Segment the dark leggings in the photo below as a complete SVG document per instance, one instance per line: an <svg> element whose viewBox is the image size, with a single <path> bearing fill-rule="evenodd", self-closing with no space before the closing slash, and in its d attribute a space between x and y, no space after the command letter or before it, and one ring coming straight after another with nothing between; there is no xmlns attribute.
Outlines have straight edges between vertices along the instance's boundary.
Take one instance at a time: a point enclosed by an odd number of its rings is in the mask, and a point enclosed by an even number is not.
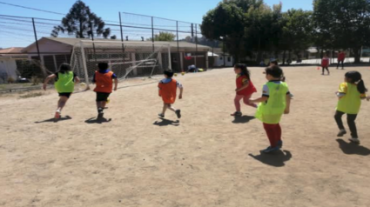
<svg viewBox="0 0 370 207"><path fill-rule="evenodd" d="M354 138L358 138L356 125L355 123L356 117L357 119L357 114L347 114L347 122L351 132L351 136ZM345 113L338 111L336 111L335 118L335 119L340 130L345 130L342 120L342 117Z"/></svg>
<svg viewBox="0 0 370 207"><path fill-rule="evenodd" d="M322 74L324 74L326 69L327 73L328 72L329 75L330 73L330 72L328 68L329 67L322 67Z"/></svg>
<svg viewBox="0 0 370 207"><path fill-rule="evenodd" d="M344 66L344 61L340 60L339 62L338 60L337 66L337 70L339 67L341 63L341 65L343 70Z"/></svg>

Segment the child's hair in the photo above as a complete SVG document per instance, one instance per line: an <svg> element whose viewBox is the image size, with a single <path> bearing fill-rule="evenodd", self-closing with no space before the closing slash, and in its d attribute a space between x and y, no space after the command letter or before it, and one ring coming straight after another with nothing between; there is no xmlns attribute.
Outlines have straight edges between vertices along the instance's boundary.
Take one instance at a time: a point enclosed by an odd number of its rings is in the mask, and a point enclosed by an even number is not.
<svg viewBox="0 0 370 207"><path fill-rule="evenodd" d="M98 68L101 70L105 70L109 68L109 67L108 63L104 62L100 62L99 64L98 62Z"/></svg>
<svg viewBox="0 0 370 207"><path fill-rule="evenodd" d="M266 76L267 74L270 75L275 78L281 78L283 76L283 72L281 68L278 66L271 66L273 67L269 67L265 69Z"/></svg>
<svg viewBox="0 0 370 207"><path fill-rule="evenodd" d="M358 85L357 86L357 88L360 93L363 94L366 92L367 92L367 90L365 86L363 79L362 81L362 77L361 73L360 73L356 71L350 71L345 74L345 76L349 81L350 83Z"/></svg>
<svg viewBox="0 0 370 207"><path fill-rule="evenodd" d="M248 70L246 65L241 63L237 63L234 67L235 68L240 69L243 75L247 76L247 77L250 81L250 74L249 70Z"/></svg>
<svg viewBox="0 0 370 207"><path fill-rule="evenodd" d="M68 63L65 63L61 64L58 72L61 73L65 73L71 71L71 67Z"/></svg>
<svg viewBox="0 0 370 207"><path fill-rule="evenodd" d="M174 74L175 73L171 70L165 70L164 73L168 78L172 78Z"/></svg>

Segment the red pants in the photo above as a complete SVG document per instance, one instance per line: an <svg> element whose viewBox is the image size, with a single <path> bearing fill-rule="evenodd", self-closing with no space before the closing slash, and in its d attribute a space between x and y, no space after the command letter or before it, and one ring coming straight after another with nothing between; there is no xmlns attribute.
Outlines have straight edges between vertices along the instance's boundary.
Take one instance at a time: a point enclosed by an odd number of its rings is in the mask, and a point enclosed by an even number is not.
<svg viewBox="0 0 370 207"><path fill-rule="evenodd" d="M263 123L264 127L265 130L267 135L270 142L270 146L273 147L277 147L279 141L281 141L281 137L282 133L281 129L280 124L269 124Z"/></svg>
<svg viewBox="0 0 370 207"><path fill-rule="evenodd" d="M234 101L237 113L238 112L242 111L241 110L240 100L243 99L244 104L245 104L252 107L256 108L257 106L257 105L253 103L249 103L251 102L249 101L251 96L252 96L252 93L251 95L236 95Z"/></svg>

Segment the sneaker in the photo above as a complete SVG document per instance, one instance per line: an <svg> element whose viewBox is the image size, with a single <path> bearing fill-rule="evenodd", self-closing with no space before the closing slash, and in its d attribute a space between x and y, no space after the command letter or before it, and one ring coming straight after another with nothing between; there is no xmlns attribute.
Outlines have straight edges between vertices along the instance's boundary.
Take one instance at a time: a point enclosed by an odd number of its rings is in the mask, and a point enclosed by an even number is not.
<svg viewBox="0 0 370 207"><path fill-rule="evenodd" d="M166 116L163 114L159 114L157 115L161 118L164 118Z"/></svg>
<svg viewBox="0 0 370 207"><path fill-rule="evenodd" d="M346 134L347 134L346 130L342 129L342 131L341 129L337 135L338 137L342 137Z"/></svg>
<svg viewBox="0 0 370 207"><path fill-rule="evenodd" d="M56 111L55 114L54 118L55 120L59 120L61 117L61 112L60 111Z"/></svg>
<svg viewBox="0 0 370 207"><path fill-rule="evenodd" d="M231 115L231 116L240 117L242 116L242 113L240 112L236 112L232 114Z"/></svg>
<svg viewBox="0 0 370 207"><path fill-rule="evenodd" d="M176 110L176 112L175 112L178 118L181 118L181 110Z"/></svg>
<svg viewBox="0 0 370 207"><path fill-rule="evenodd" d="M354 143L359 143L360 142L358 138L353 137L348 139L350 140L350 141Z"/></svg>
<svg viewBox="0 0 370 207"><path fill-rule="evenodd" d="M263 153L268 154L279 150L281 148L277 147L272 147L270 146L264 150L260 151Z"/></svg>
<svg viewBox="0 0 370 207"><path fill-rule="evenodd" d="M279 142L278 140L277 147L279 147L280 150L283 146L283 141L281 139Z"/></svg>

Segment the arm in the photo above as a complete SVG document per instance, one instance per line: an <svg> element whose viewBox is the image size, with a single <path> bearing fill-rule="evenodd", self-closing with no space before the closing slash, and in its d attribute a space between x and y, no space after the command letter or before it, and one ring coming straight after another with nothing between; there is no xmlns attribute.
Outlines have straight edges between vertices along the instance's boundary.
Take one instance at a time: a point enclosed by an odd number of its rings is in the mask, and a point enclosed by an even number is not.
<svg viewBox="0 0 370 207"><path fill-rule="evenodd" d="M80 83L80 79L77 75L75 78L75 82L76 84Z"/></svg>
<svg viewBox="0 0 370 207"><path fill-rule="evenodd" d="M184 90L182 86L180 89L179 99L182 99L183 91Z"/></svg>
<svg viewBox="0 0 370 207"><path fill-rule="evenodd" d="M50 75L45 79L43 86L43 89L46 90L47 89L47 85L50 80L56 77L56 75L54 74Z"/></svg>
<svg viewBox="0 0 370 207"><path fill-rule="evenodd" d="M291 100L291 96L292 95L288 94L286 96L286 108L284 112L285 114L289 114L290 112L290 106Z"/></svg>
<svg viewBox="0 0 370 207"><path fill-rule="evenodd" d="M237 92L241 91L249 87L249 81L247 82L241 87L236 89L236 93Z"/></svg>
<svg viewBox="0 0 370 207"><path fill-rule="evenodd" d="M269 98L270 97L263 96L262 97L255 99L249 101L253 103L258 103L267 101Z"/></svg>
<svg viewBox="0 0 370 207"><path fill-rule="evenodd" d="M117 91L118 83L118 78L114 78L115 85L114 86L114 91Z"/></svg>

